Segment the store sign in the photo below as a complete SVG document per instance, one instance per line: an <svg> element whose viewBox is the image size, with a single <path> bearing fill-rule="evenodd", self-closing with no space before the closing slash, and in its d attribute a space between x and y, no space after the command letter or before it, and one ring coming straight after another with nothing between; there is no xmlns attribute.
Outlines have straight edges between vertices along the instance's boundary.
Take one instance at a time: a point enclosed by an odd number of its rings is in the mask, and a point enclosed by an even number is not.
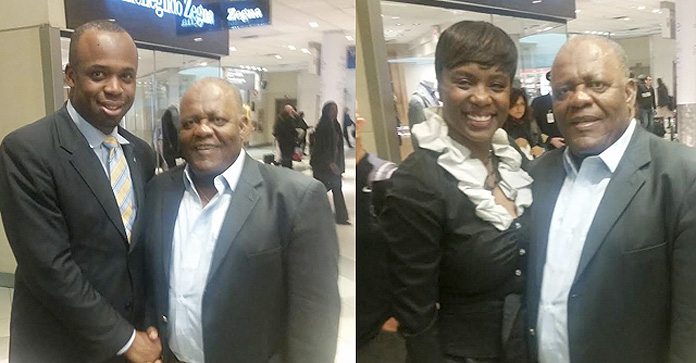
<svg viewBox="0 0 696 363"><path fill-rule="evenodd" d="M88 21L99 19L111 19L128 31L135 40L187 50L224 55L228 54L229 33L222 23L224 19L219 12L220 3L216 0L64 0L68 28L74 29Z"/></svg>
<svg viewBox="0 0 696 363"><path fill-rule="evenodd" d="M560 19L575 19L575 4L576 0L392 0L397 2L418 4L438 7L458 9L478 12L511 16L515 16L533 18L537 18L550 17Z"/></svg>
<svg viewBox="0 0 696 363"><path fill-rule="evenodd" d="M120 1L133 4L144 8L153 10L156 15L161 18L166 14L174 15L180 18L180 25L183 27L196 27L201 28L206 24L211 25L215 25L215 16L213 11L205 7L200 4L196 5L192 3L192 0L185 0L181 1L177 0L112 0L115 1Z"/></svg>
<svg viewBox="0 0 696 363"><path fill-rule="evenodd" d="M234 85L241 90L250 90L254 89L255 73L247 72L243 72L237 69L225 68L224 71L224 78L229 82Z"/></svg>
<svg viewBox="0 0 696 363"><path fill-rule="evenodd" d="M220 11L224 14L227 24L226 23L227 28L232 29L255 26L269 25L271 22L270 5L269 0L256 0L252 1L231 1L220 3Z"/></svg>

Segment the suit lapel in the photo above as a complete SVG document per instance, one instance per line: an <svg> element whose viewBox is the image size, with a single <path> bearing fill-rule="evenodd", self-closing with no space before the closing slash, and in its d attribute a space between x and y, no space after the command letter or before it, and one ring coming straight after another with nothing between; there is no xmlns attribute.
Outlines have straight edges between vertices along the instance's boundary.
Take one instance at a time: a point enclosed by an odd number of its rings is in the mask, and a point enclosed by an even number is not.
<svg viewBox="0 0 696 363"><path fill-rule="evenodd" d="M208 276L209 281L221 264L237 235L249 216L252 210L258 201L259 195L257 188L263 181L259 169L258 163L246 154L243 167L238 184L232 196L229 207L220 231L215 248Z"/></svg>
<svg viewBox="0 0 696 363"><path fill-rule="evenodd" d="M535 261L534 265L536 276L535 283L540 290L541 279L545 262L550 226L556 202L566 176L562 160L564 151L561 150L548 156L554 158L549 161L550 169L541 171L545 175L535 180L534 190L537 191L534 195L533 215L535 220L533 227L535 237L532 242L537 244L534 249L538 253L535 253Z"/></svg>
<svg viewBox="0 0 696 363"><path fill-rule="evenodd" d="M574 282L579 278L588 265L590 261L605 240L608 233L617 221L640 188L645 182L646 176L640 169L650 162L649 141L647 133L637 125L634 134L604 194L587 235L579 263Z"/></svg>
<svg viewBox="0 0 696 363"><path fill-rule="evenodd" d="M127 242L126 234L121 217L120 212L116 203L111 186L101 163L68 114L64 106L59 112L60 120L56 124L60 146L70 154L70 162L86 183L99 202L116 229L121 233L125 244Z"/></svg>
<svg viewBox="0 0 696 363"><path fill-rule="evenodd" d="M183 167L180 167L169 175L170 179L163 192L161 211L162 239L161 243L162 249L161 254L163 261L165 280L168 284L170 280L170 270L173 236L176 220L178 213L179 207L185 191L183 177Z"/></svg>

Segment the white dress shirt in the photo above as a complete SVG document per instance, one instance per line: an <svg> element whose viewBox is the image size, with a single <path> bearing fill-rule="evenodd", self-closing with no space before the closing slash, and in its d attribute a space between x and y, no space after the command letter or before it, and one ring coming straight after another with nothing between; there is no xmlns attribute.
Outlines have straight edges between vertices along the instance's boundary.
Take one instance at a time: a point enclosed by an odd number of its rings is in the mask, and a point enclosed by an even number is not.
<svg viewBox="0 0 696 363"><path fill-rule="evenodd" d="M69 100L66 106L67 112L81 133L85 138L93 151L100 161L108 181L111 177L108 169L109 165L109 150L103 143L104 139L108 136L112 136L116 138L119 144L118 147L122 149L122 144L129 144L128 140L118 134L118 127L115 127L109 135L105 134L91 124L79 114ZM130 338L126 343L117 353L117 355L123 355L130 347L135 339L136 332L135 328ZM136 199L133 196L133 214L136 215L137 211ZM128 163L126 162L126 168L130 174ZM131 193L133 192L131 188Z"/></svg>
<svg viewBox="0 0 696 363"><path fill-rule="evenodd" d="M568 148L564 151L563 164L567 174L556 202L549 230L546 258L543 273L537 323L539 362L544 363L569 363L568 321L567 308L569 295L576 273L588 232L607 187L633 135L636 123L634 118L622 136L601 154L584 158L578 170L572 159Z"/></svg>
<svg viewBox="0 0 696 363"><path fill-rule="evenodd" d="M233 164L221 174L214 178L214 183L217 193L204 208L191 178L189 166L184 169L184 179L185 191L179 207L174 229L169 287L170 348L179 360L191 363L204 363L202 320L202 300L218 236L229 207L232 196L240 177L246 152L242 150Z"/></svg>

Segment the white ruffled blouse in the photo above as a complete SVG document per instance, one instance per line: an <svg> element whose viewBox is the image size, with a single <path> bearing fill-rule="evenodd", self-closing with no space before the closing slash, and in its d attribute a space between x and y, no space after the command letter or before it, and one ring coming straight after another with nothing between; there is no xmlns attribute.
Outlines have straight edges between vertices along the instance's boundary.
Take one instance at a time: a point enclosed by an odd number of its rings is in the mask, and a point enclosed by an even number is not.
<svg viewBox="0 0 696 363"><path fill-rule="evenodd" d="M476 207L476 215L483 220L489 222L500 231L508 229L514 219L503 206L496 204L492 192L484 188L484 184L489 172L481 160L471 157L471 151L451 138L448 134L448 127L441 115L441 107L432 107L424 110L427 120L419 124L413 126L411 131L417 139L419 147L441 153L437 160L438 164L450 174L458 180L458 189L466 195ZM522 215L524 209L530 206L533 202L531 187L533 180L521 167L521 154L510 145L507 133L500 127L494 134L492 140L492 151L499 158L498 169L501 179L499 185L506 197L515 202L518 215Z"/></svg>

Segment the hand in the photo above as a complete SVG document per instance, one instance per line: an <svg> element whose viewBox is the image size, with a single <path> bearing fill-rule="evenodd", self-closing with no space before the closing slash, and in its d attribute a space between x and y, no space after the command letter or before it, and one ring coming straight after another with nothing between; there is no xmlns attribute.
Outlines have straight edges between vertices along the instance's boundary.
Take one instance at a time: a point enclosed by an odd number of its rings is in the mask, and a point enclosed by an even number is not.
<svg viewBox="0 0 696 363"><path fill-rule="evenodd" d="M558 137L553 137L555 138L551 138L550 142L554 147L559 148L560 148L566 145L564 141L564 138Z"/></svg>
<svg viewBox="0 0 696 363"><path fill-rule="evenodd" d="M158 334L157 329L153 327L149 327L146 332L136 331L135 339L130 348L126 351L125 356L130 362L139 363L148 363L150 362L161 363L162 346Z"/></svg>
<svg viewBox="0 0 696 363"><path fill-rule="evenodd" d="M538 157L544 153L545 151L542 147L536 146L535 146L531 148L531 153L534 157Z"/></svg>

